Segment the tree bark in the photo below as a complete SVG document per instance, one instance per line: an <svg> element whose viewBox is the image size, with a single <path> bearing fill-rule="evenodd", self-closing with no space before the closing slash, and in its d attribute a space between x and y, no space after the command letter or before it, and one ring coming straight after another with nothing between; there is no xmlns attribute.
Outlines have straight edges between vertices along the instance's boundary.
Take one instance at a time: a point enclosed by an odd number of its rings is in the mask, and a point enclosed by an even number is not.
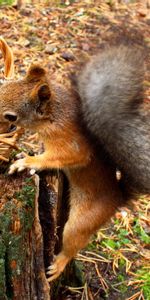
<svg viewBox="0 0 150 300"><path fill-rule="evenodd" d="M57 199L56 182L58 184L56 176L54 177L47 173L43 173L40 176L36 175L30 178L25 172L21 175L7 176L1 174L0 177L0 258L0 300L6 300L10 299L17 300L50 300L50 290L49 285L46 279L45 270L45 266L49 265L52 260L56 236L56 213ZM40 218L39 215L39 207L40 209Z"/></svg>
<svg viewBox="0 0 150 300"><path fill-rule="evenodd" d="M4 175L5 170L1 165L0 184L0 300L42 300L62 299L62 288L63 284L79 283L79 279L77 275L76 268L71 263L71 267L67 267L66 271L58 280L51 284L51 291L45 275L47 267L52 263L54 254L56 254L60 251L62 244L62 236L63 228L68 216L69 207L68 190L69 184L66 177L61 172L45 171L31 177L27 171L13 176Z"/></svg>

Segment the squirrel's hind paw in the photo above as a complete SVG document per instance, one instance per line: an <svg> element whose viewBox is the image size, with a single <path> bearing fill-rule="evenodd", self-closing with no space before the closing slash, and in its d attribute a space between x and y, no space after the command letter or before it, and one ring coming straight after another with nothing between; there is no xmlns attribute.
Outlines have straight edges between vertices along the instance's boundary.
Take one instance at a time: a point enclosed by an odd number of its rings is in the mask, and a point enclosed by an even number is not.
<svg viewBox="0 0 150 300"><path fill-rule="evenodd" d="M48 282L50 282L57 278L62 273L66 266L69 260L68 256L67 258L63 253L61 253L57 255L55 259L53 264L52 265L48 267L48 271L47 274L49 277L47 278Z"/></svg>

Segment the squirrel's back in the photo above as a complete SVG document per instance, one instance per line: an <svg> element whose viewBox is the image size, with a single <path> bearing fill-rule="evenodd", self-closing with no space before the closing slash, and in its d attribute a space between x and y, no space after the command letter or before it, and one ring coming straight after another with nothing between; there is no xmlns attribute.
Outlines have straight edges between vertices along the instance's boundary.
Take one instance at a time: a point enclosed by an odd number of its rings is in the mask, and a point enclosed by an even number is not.
<svg viewBox="0 0 150 300"><path fill-rule="evenodd" d="M113 162L122 172L122 182L126 185L126 189L130 189L140 193L150 193L150 157L149 153L150 149L150 105L145 111L143 104L143 90L144 70L143 57L142 52L134 48L128 48L124 46L107 50L103 53L96 56L87 63L78 77L78 91L81 98L83 117L87 127L98 140Z"/></svg>

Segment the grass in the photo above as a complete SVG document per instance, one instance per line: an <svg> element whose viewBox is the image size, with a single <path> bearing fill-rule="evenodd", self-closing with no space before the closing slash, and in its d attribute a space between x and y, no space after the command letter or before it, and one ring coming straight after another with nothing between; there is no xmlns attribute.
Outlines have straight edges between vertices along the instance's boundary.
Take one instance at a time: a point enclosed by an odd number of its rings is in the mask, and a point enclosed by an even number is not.
<svg viewBox="0 0 150 300"><path fill-rule="evenodd" d="M81 261L85 267L85 285L77 292L81 294L79 299L91 300L89 299L99 299L95 297L96 293L93 295L93 289L90 290L90 286L96 285L97 281L97 292L99 289L99 295L100 299L138 300L150 300L150 254L149 247L150 243L149 230L148 226L149 224L148 212L149 208L149 198L143 197L136 202L133 212L126 208L118 212L110 225L100 230L83 253L78 255L77 259ZM89 296L91 292L93 296Z"/></svg>
<svg viewBox="0 0 150 300"><path fill-rule="evenodd" d="M12 5L14 1L15 0L0 0L0 5Z"/></svg>

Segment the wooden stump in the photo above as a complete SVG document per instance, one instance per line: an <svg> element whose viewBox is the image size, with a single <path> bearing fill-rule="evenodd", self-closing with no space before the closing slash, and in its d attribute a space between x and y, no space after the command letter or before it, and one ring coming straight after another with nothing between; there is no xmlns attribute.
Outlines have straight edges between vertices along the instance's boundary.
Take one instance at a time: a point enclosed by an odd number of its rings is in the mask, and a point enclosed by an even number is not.
<svg viewBox="0 0 150 300"><path fill-rule="evenodd" d="M66 272L55 282L51 286L51 291L45 275L46 268L52 263L54 253L56 254L60 251L62 244L62 236L63 228L68 216L69 205L68 204L68 185L67 178L61 173L50 171L43 171L38 175L30 176L27 171L13 176L4 175L4 170L1 169L0 180L0 300L41 300L62 299L61 292L63 284L71 284L71 280L74 286L75 281L79 283L76 268L67 267Z"/></svg>
<svg viewBox="0 0 150 300"><path fill-rule="evenodd" d="M45 276L44 255L45 253L45 265L50 264L52 260L56 236L56 219L57 193L55 187L56 181L57 181L55 176L55 184L53 184L53 176L49 173L42 173L39 178L38 174L30 178L25 172L20 175L8 176L0 175L0 251L0 300L6 299L21 300L50 300L50 289ZM43 227L41 228L39 216L39 205L41 222ZM44 247L43 244L43 235L44 236ZM45 238L46 234L47 234L48 239Z"/></svg>

